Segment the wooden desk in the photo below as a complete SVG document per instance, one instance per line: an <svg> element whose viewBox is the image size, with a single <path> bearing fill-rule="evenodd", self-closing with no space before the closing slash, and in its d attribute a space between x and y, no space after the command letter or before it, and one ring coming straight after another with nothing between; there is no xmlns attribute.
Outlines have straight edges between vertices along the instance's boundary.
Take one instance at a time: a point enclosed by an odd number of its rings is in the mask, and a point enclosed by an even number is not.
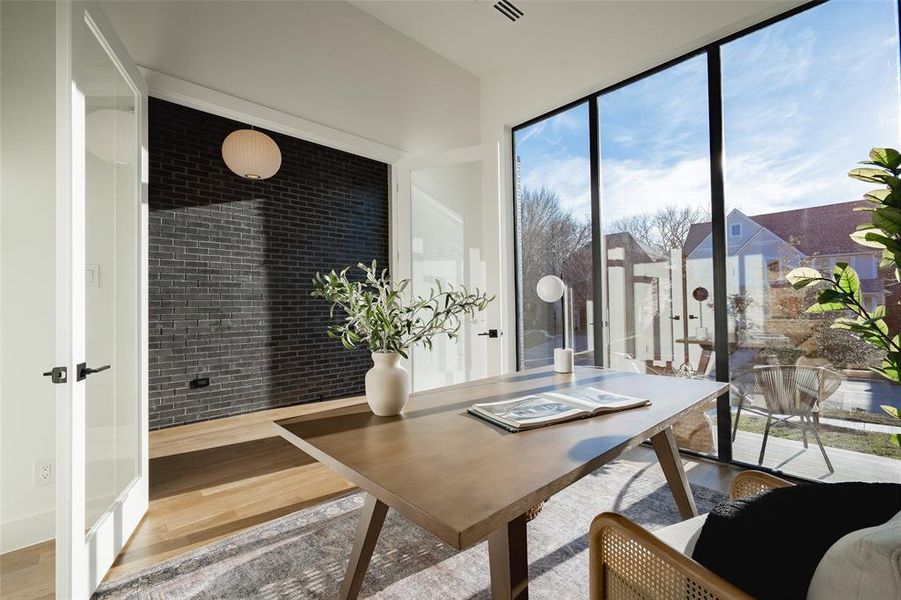
<svg viewBox="0 0 901 600"><path fill-rule="evenodd" d="M683 518L697 515L670 426L680 415L726 391L727 385L704 380L688 380L612 371L578 366L573 374L555 374L547 367L414 394L402 416L375 417L364 404L275 422L273 427L284 438L360 487L368 494L340 597L356 598L389 506L459 550L488 538L492 592L495 599L528 598L526 511L643 441L651 440ZM529 393L564 389L591 384L614 392L650 398L651 406L513 434L467 414L465 410L475 402L503 400Z"/></svg>

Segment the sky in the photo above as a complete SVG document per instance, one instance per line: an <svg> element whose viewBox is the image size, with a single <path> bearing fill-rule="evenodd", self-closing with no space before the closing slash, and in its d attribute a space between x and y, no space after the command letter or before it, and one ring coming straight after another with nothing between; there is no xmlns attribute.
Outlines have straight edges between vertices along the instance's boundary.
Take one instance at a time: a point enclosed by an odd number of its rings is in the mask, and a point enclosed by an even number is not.
<svg viewBox="0 0 901 600"><path fill-rule="evenodd" d="M896 0L834 0L736 40L722 47L726 205L751 215L858 199L869 187L847 177L847 173L875 146L901 147L901 74L899 68L897 5ZM702 54L621 89L605 94L599 98L602 194L602 217L605 223L636 212L650 212L669 204L710 208L706 60ZM521 161L521 181L525 188L546 187L557 192L564 206L581 218L590 219L588 103L515 132L516 152Z"/></svg>

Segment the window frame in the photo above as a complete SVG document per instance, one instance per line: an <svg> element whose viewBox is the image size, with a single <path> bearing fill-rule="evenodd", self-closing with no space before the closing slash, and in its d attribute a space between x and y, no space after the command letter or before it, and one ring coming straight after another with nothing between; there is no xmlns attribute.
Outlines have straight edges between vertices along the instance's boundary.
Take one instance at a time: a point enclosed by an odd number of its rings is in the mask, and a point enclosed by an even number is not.
<svg viewBox="0 0 901 600"><path fill-rule="evenodd" d="M784 12L671 59L651 68L511 127L511 164L516 165L516 132L587 102L589 107L590 176L592 211L592 257L594 268L594 296L596 300L594 322L595 365L603 367L603 329L604 319L602 302L604 279L599 268L603 263L602 248L603 240L600 211L600 158L598 100L601 96L654 75L705 53L707 61L708 111L712 244L714 290L727 290L727 242L730 237L741 237L741 227L738 236L731 236L731 227L727 227L725 208L722 75L720 53L724 45L824 4L830 0L812 0ZM747 468L782 473L778 470L733 459L732 453L730 392L717 398L717 455L711 456L687 450L679 450L687 454ZM723 334L728 330L727 293L714 293L714 331L718 332L715 338L715 372L717 381L730 382L728 336ZM512 203L514 210L513 226L514 290L519 295L519 254L518 250L519 216L516 211L516 184L514 167L513 182L514 196ZM514 298L514 319L516 330L516 369L521 370L519 358L520 331L519 298ZM901 41L901 0L896 0L896 13Z"/></svg>

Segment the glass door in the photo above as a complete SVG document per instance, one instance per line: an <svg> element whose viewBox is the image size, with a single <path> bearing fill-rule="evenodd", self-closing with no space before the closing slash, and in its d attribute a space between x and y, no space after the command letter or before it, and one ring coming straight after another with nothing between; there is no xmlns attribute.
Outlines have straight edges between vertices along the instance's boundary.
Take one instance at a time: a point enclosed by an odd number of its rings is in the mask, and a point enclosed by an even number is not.
<svg viewBox="0 0 901 600"><path fill-rule="evenodd" d="M396 186L394 226L394 262L391 266L392 275L398 279L411 278L413 296L426 296L438 280L443 285L465 286L471 291L477 289L499 297L498 275L500 250L496 215L487 214L484 207L494 205L494 201L483 201L483 194L497 194L498 149L496 145L468 147L438 154L401 160L395 167ZM412 390L417 391L467 382L500 373L502 361L501 300L497 298L473 320L465 320L458 339L437 338L432 349L414 348L411 355Z"/></svg>
<svg viewBox="0 0 901 600"><path fill-rule="evenodd" d="M67 367L67 375L58 392L57 429L57 591L58 597L87 597L97 587L146 510L148 499L147 460L147 406L145 369L146 327L145 213L146 205L146 92L142 79L100 10L80 3L57 5L58 55L70 57L69 71L60 77L58 137L60 182L57 209L58 365Z"/></svg>

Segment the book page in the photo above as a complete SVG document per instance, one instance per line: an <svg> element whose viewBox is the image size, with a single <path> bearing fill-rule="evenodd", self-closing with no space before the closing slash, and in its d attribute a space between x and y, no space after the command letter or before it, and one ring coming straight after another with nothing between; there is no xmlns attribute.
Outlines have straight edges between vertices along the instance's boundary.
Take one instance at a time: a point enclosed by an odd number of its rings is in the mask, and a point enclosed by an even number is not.
<svg viewBox="0 0 901 600"><path fill-rule="evenodd" d="M588 412L583 409L574 407L560 401L540 395L533 395L508 401L474 405L478 410L515 423L528 423L552 421L578 414Z"/></svg>
<svg viewBox="0 0 901 600"><path fill-rule="evenodd" d="M589 410L593 411L606 409L610 410L635 406L640 406L648 402L646 399L618 394L593 387L588 387L560 393L547 393L546 395L560 396L561 400L565 400L572 404L584 407Z"/></svg>

